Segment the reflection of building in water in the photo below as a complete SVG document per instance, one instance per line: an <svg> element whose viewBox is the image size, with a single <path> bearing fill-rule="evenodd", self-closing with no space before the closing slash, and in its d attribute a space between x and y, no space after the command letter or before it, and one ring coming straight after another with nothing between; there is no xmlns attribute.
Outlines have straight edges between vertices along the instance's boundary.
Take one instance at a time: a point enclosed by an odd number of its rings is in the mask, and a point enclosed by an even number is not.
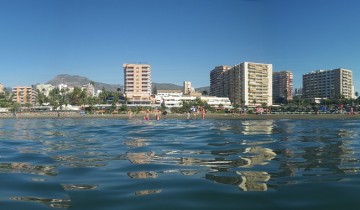
<svg viewBox="0 0 360 210"><path fill-rule="evenodd" d="M201 164L207 160L202 160L194 158L191 158L184 157L180 158L180 163L178 164L183 165L203 165Z"/></svg>
<svg viewBox="0 0 360 210"><path fill-rule="evenodd" d="M276 153L272 150L268 148L256 147L252 147L250 148L246 148L243 153L249 154L246 156L238 158L240 159L228 160L224 158L207 159L203 159L184 157L180 158L179 165L196 165L212 167L226 168L235 167L233 166L240 167L251 167L255 165L265 165L276 156ZM240 150L229 150L228 152L224 150L225 151L216 151L211 153L217 155L221 154L225 154L225 156L231 154L241 154Z"/></svg>
<svg viewBox="0 0 360 210"><path fill-rule="evenodd" d="M157 178L158 176L158 174L156 172L150 171L147 172L147 171L143 172L130 172L129 171L128 176L135 179L140 179L153 178Z"/></svg>
<svg viewBox="0 0 360 210"><path fill-rule="evenodd" d="M271 175L266 172L254 171L248 171L244 172L236 172L236 173L241 176L217 176L213 174L206 174L205 178L213 181L217 183L232 185L236 185L237 186L244 191L267 191L268 189L266 182L270 180L270 176Z"/></svg>
<svg viewBox="0 0 360 210"><path fill-rule="evenodd" d="M241 176L242 180L241 184L239 186L242 190L247 191L267 191L267 184L263 182L265 182L269 181L271 176L266 172L253 171L249 171L245 172L235 172Z"/></svg>
<svg viewBox="0 0 360 210"><path fill-rule="evenodd" d="M13 172L20 173L25 173L41 175L54 176L58 175L57 174L56 170L55 172L55 167L51 166L31 165L26 163L22 163L15 162L11 163L0 163L0 173L15 173Z"/></svg>
<svg viewBox="0 0 360 210"><path fill-rule="evenodd" d="M139 138L137 139L124 141L126 142L124 144L128 146L135 147L143 147L147 145L145 142L145 139Z"/></svg>
<svg viewBox="0 0 360 210"><path fill-rule="evenodd" d="M10 200L22 201L26 201L37 202L45 204L53 208L62 208L66 209L70 207L71 200L68 198L47 198L29 197L11 197Z"/></svg>
<svg viewBox="0 0 360 210"><path fill-rule="evenodd" d="M138 164L146 164L151 162L155 157L155 153L153 152L143 152L139 153L126 153L126 157L131 163Z"/></svg>
<svg viewBox="0 0 360 210"><path fill-rule="evenodd" d="M144 190L135 192L135 195L141 195L139 196L143 195L156 194L161 192L163 190L158 189L156 190Z"/></svg>
<svg viewBox="0 0 360 210"><path fill-rule="evenodd" d="M272 150L268 148L256 147L252 147L250 148L246 148L245 152L244 153L254 154L254 156L240 157L247 162L242 166L244 167L251 167L255 165L264 165L268 163L268 161L272 160L276 155L276 153Z"/></svg>
<svg viewBox="0 0 360 210"><path fill-rule="evenodd" d="M260 121L254 120L256 121L242 121L242 133L245 135L265 134L273 134L274 122L273 120L268 120Z"/></svg>
<svg viewBox="0 0 360 210"><path fill-rule="evenodd" d="M279 177L294 176L299 177L303 177L300 181L314 182L335 180L334 181L341 180L346 174L359 172L358 161L358 155L351 140L353 139L357 139L357 134L350 129L347 131L343 129L335 130L331 130L317 127L315 128L308 128L307 133L312 134L310 135L296 136L296 145L292 144L293 139L287 143L284 138L283 144L292 146L294 148L279 150L279 157L280 169L276 176ZM283 183L288 184L293 184L299 182L298 179L288 179L289 181Z"/></svg>
<svg viewBox="0 0 360 210"><path fill-rule="evenodd" d="M90 190L95 189L99 186L98 185L94 185L78 184L62 184L63 188L66 190Z"/></svg>

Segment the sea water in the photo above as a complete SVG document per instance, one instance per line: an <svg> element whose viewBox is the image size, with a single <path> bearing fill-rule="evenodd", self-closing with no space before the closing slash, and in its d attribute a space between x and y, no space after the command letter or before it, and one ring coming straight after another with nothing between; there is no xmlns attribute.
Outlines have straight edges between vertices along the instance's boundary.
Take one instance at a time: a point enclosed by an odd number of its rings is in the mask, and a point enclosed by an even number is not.
<svg viewBox="0 0 360 210"><path fill-rule="evenodd" d="M123 209L244 209L248 210L255 209L357 209L360 204L360 120L220 120L204 119L190 120L168 119L156 121L113 119L80 119L0 119L0 209L25 210L60 209L88 210Z"/></svg>

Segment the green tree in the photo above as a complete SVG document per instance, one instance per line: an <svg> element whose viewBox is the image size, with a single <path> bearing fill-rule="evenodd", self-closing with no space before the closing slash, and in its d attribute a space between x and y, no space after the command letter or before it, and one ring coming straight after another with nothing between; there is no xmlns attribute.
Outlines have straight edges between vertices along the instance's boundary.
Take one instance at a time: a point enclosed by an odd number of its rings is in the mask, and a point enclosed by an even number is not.
<svg viewBox="0 0 360 210"><path fill-rule="evenodd" d="M11 111L16 112L20 111L21 107L21 104L17 102L15 102L15 104L14 102L10 108Z"/></svg>
<svg viewBox="0 0 360 210"><path fill-rule="evenodd" d="M37 100L38 104L43 105L43 104L48 102L48 98L45 96L44 91L37 90Z"/></svg>

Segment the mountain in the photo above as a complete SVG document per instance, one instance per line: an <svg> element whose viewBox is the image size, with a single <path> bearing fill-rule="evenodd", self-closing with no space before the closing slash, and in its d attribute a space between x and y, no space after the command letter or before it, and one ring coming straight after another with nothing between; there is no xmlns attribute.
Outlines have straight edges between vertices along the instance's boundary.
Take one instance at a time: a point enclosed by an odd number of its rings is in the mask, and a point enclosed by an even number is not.
<svg viewBox="0 0 360 210"><path fill-rule="evenodd" d="M155 89L160 90L183 90L183 86L181 86L169 83L152 83L152 87L153 93ZM196 91L199 92L203 93L203 91L206 91L209 95L210 91L210 86L206 86L206 87L195 88Z"/></svg>
<svg viewBox="0 0 360 210"><path fill-rule="evenodd" d="M88 78L76 75L75 75L62 74L58 75L46 83L49 84L56 86L60 84L66 84L72 86L80 86L85 85L91 82L92 82L92 80L88 79ZM122 91L123 87L124 86L119 85L102 83L100 82L93 81L95 89L97 90L101 90L104 88L105 90L112 91L117 91L117 88L121 88Z"/></svg>
<svg viewBox="0 0 360 210"><path fill-rule="evenodd" d="M66 84L72 86L80 86L85 85L91 82L94 82L94 85L96 90L100 90L104 89L110 91L116 91L119 87L122 91L123 89L123 85L118 84L118 85L113 84L109 84L93 81L85 77L80 76L76 75L61 74L54 77L54 78L47 82L47 84L50 84L56 86L60 84ZM152 87L153 93L155 89L160 90L182 90L183 86L176 85L171 83L152 83ZM200 92L207 91L209 94L209 87L202 87L200 88L196 88L196 91Z"/></svg>
<svg viewBox="0 0 360 210"><path fill-rule="evenodd" d="M210 94L210 86L206 86L206 87L195 88L196 91L199 92L203 93L205 91L208 93L206 94Z"/></svg>
<svg viewBox="0 0 360 210"><path fill-rule="evenodd" d="M182 90L183 88L183 86L181 86L169 83L152 83L152 89L154 93L154 90Z"/></svg>

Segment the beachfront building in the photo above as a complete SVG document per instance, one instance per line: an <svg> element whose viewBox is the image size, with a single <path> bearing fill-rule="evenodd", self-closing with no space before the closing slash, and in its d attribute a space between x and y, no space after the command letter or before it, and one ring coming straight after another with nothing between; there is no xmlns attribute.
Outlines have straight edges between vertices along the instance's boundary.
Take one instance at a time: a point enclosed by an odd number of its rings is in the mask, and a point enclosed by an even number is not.
<svg viewBox="0 0 360 210"><path fill-rule="evenodd" d="M303 75L303 98L327 98L331 99L340 98L345 98L349 99L354 98L354 89L352 75L352 71L347 69L340 68L332 70L321 70L313 71L309 73Z"/></svg>
<svg viewBox="0 0 360 210"><path fill-rule="evenodd" d="M55 87L53 85L49 84L36 84L35 87L36 91L37 89L38 91L46 96L49 96L50 91L54 89Z"/></svg>
<svg viewBox="0 0 360 210"><path fill-rule="evenodd" d="M239 64L224 72L222 77L223 83L223 97L229 97L230 101L234 104L243 105L254 107L260 106L264 104L268 106L272 106L272 64L255 63L249 62L246 62Z"/></svg>
<svg viewBox="0 0 360 210"><path fill-rule="evenodd" d="M206 103L212 107L216 109L229 109L233 108L230 99L228 97L224 97L210 96L202 96L201 95L200 100Z"/></svg>
<svg viewBox="0 0 360 210"><path fill-rule="evenodd" d="M130 104L151 104L151 66L148 64L123 64L124 76L124 94Z"/></svg>
<svg viewBox="0 0 360 210"><path fill-rule="evenodd" d="M273 102L278 102L276 101L284 100L288 101L293 99L293 73L290 71L281 71L279 72L273 72L273 84L272 82L273 88Z"/></svg>
<svg viewBox="0 0 360 210"><path fill-rule="evenodd" d="M89 83L85 85L82 85L81 89L85 91L87 96L92 97L96 96L95 95L95 88L93 84L91 83Z"/></svg>
<svg viewBox="0 0 360 210"><path fill-rule="evenodd" d="M229 98L225 97L207 96L200 96L200 97L188 95L180 95L182 96L176 95L156 95L156 103L158 104L162 104L169 108L178 107L176 108L182 107L184 102L190 102L195 101L199 98L202 101L206 103L216 109L222 108L224 109L228 109L232 108L231 102L230 102Z"/></svg>
<svg viewBox="0 0 360 210"><path fill-rule="evenodd" d="M216 96L220 97L224 95L224 91L223 84L224 86L223 79L223 73L227 71L231 68L230 66L226 66L222 65L223 66L216 66L210 73L210 95L212 96Z"/></svg>
<svg viewBox="0 0 360 210"><path fill-rule="evenodd" d="M28 87L22 86L20 87L16 87L12 88L12 92L13 96L12 101L15 102L22 104L26 104L28 103L34 105L36 105L37 101L37 92L35 88L31 87Z"/></svg>
<svg viewBox="0 0 360 210"><path fill-rule="evenodd" d="M183 94L182 90L157 90L157 91L156 95L162 97L166 96L170 96L179 97L183 95Z"/></svg>
<svg viewBox="0 0 360 210"><path fill-rule="evenodd" d="M189 95L194 92L195 92L195 90L192 86L190 81L184 81L183 84L183 92L185 95Z"/></svg>

